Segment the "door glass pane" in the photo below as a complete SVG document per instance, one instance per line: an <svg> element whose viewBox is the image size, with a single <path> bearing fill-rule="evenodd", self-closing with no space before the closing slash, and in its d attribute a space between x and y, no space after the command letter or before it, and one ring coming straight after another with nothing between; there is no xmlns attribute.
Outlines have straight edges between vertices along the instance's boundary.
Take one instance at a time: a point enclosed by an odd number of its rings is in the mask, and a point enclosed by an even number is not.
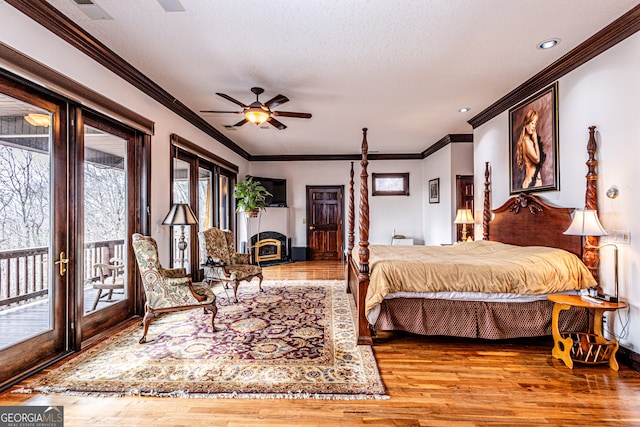
<svg viewBox="0 0 640 427"><path fill-rule="evenodd" d="M188 226L173 226L172 229L172 236L173 244L172 265L175 267L185 267L188 274L190 271L190 252L189 248L191 244L190 234L192 228ZM173 162L173 203L190 203L189 190L190 164L174 157ZM182 232L184 232L187 250L181 250L178 243Z"/></svg>
<svg viewBox="0 0 640 427"><path fill-rule="evenodd" d="M213 171L199 167L198 195L199 199L198 227L200 231L213 227L213 217L214 209L212 195L213 197Z"/></svg>
<svg viewBox="0 0 640 427"><path fill-rule="evenodd" d="M228 177L224 175L219 175L219 193L218 198L219 220L219 228L224 229L230 229L230 219L229 215L230 203L230 196L231 192L230 188L230 181Z"/></svg>
<svg viewBox="0 0 640 427"><path fill-rule="evenodd" d="M213 188L213 171L203 168L199 168L198 191L198 230L203 231L212 227L214 223L213 218L213 214L215 211L213 196L214 189ZM200 259L204 259L204 254L200 254Z"/></svg>
<svg viewBox="0 0 640 427"><path fill-rule="evenodd" d="M84 250L83 254L84 288L84 312L87 313L102 309L126 298L126 257L124 252L127 226L127 218L126 155L127 141L121 137L84 125Z"/></svg>
<svg viewBox="0 0 640 427"><path fill-rule="evenodd" d="M50 113L4 95L0 94L0 331L0 348L4 348L52 329L52 315L53 287L49 286L52 257L50 253L51 241L50 225L51 211L51 161L50 150L52 138Z"/></svg>

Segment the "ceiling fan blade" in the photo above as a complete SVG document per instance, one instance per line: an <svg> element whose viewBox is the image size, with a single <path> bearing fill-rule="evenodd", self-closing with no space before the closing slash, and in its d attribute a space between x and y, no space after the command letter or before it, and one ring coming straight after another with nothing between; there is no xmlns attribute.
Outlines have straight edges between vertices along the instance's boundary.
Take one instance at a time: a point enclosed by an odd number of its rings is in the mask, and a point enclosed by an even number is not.
<svg viewBox="0 0 640 427"><path fill-rule="evenodd" d="M290 112L284 111L274 111L271 113L275 116L287 117L302 118L310 118L313 116L309 113Z"/></svg>
<svg viewBox="0 0 640 427"><path fill-rule="evenodd" d="M246 108L246 105L239 101L225 94L221 93L216 93L217 95L222 97L242 107L242 108Z"/></svg>
<svg viewBox="0 0 640 427"><path fill-rule="evenodd" d="M228 113L237 114L241 114L244 112L240 111L224 111L206 110L202 110L199 112L204 113Z"/></svg>
<svg viewBox="0 0 640 427"><path fill-rule="evenodd" d="M283 130L287 128L288 127L271 116L267 121L269 123L273 126L280 130Z"/></svg>
<svg viewBox="0 0 640 427"><path fill-rule="evenodd" d="M269 108L275 107L277 106L285 103L289 101L289 100L286 96L279 94L268 101L264 104Z"/></svg>
<svg viewBox="0 0 640 427"><path fill-rule="evenodd" d="M246 117L244 119L237 123L232 126L237 127L238 127L243 125L248 122L248 118L247 120Z"/></svg>

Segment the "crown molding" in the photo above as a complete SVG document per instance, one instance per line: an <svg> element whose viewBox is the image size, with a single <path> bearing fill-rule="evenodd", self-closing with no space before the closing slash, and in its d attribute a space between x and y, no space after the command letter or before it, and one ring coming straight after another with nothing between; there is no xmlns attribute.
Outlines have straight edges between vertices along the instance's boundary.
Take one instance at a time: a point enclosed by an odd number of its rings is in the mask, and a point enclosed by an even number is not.
<svg viewBox="0 0 640 427"><path fill-rule="evenodd" d="M390 154L374 153L368 154L368 160L420 160L429 156L449 144L454 143L473 143L473 134L448 134L432 145L421 153L402 153L398 154L388 153ZM359 152L358 154L311 155L251 155L248 161L263 162L294 161L360 161L362 156Z"/></svg>
<svg viewBox="0 0 640 427"><path fill-rule="evenodd" d="M248 161L257 162L297 161L358 161L362 158L361 154L328 154L326 155L251 155ZM422 159L421 154L406 153L408 154L371 154L368 156L369 160L413 160Z"/></svg>
<svg viewBox="0 0 640 427"><path fill-rule="evenodd" d="M426 149L421 153L421 158L423 159L433 154L442 148L452 143L473 143L473 134L447 134L437 142Z"/></svg>
<svg viewBox="0 0 640 427"><path fill-rule="evenodd" d="M509 93L475 116L467 122L475 129L505 111L522 100L534 94L573 70L587 62L640 30L640 4L628 12L560 58Z"/></svg>

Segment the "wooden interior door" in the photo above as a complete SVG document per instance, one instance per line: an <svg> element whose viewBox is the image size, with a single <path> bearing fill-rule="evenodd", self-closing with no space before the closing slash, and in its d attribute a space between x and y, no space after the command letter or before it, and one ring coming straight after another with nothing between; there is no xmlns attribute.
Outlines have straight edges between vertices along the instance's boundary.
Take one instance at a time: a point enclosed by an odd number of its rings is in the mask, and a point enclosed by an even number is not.
<svg viewBox="0 0 640 427"><path fill-rule="evenodd" d="M471 175L456 175L456 209L470 209L473 214L475 220L474 201L474 177ZM456 241L460 241L462 237L463 224L456 224ZM468 224L466 227L467 231L467 235L474 239L474 228L473 224Z"/></svg>
<svg viewBox="0 0 640 427"><path fill-rule="evenodd" d="M311 260L332 260L341 259L343 240L343 220L342 216L343 206L343 186L307 186L307 239Z"/></svg>

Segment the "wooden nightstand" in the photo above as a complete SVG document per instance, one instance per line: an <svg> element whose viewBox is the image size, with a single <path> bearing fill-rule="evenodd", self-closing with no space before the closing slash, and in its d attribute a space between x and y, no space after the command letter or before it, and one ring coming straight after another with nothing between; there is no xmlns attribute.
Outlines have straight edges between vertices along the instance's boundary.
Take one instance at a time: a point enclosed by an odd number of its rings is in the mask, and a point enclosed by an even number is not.
<svg viewBox="0 0 640 427"><path fill-rule="evenodd" d="M585 300L577 295L566 295L549 295L547 299L555 303L552 318L552 333L554 341L554 346L552 352L553 357L562 360L568 368L573 368L574 361L587 364L608 363L610 368L617 371L619 367L615 357L619 345L617 340L607 340L603 335L602 327L603 323L603 315L605 311L613 311L628 307L625 302L612 303L604 301L600 304ZM594 313L592 331L587 333L559 331L559 315L561 311L570 309L572 307L582 307L590 310Z"/></svg>

